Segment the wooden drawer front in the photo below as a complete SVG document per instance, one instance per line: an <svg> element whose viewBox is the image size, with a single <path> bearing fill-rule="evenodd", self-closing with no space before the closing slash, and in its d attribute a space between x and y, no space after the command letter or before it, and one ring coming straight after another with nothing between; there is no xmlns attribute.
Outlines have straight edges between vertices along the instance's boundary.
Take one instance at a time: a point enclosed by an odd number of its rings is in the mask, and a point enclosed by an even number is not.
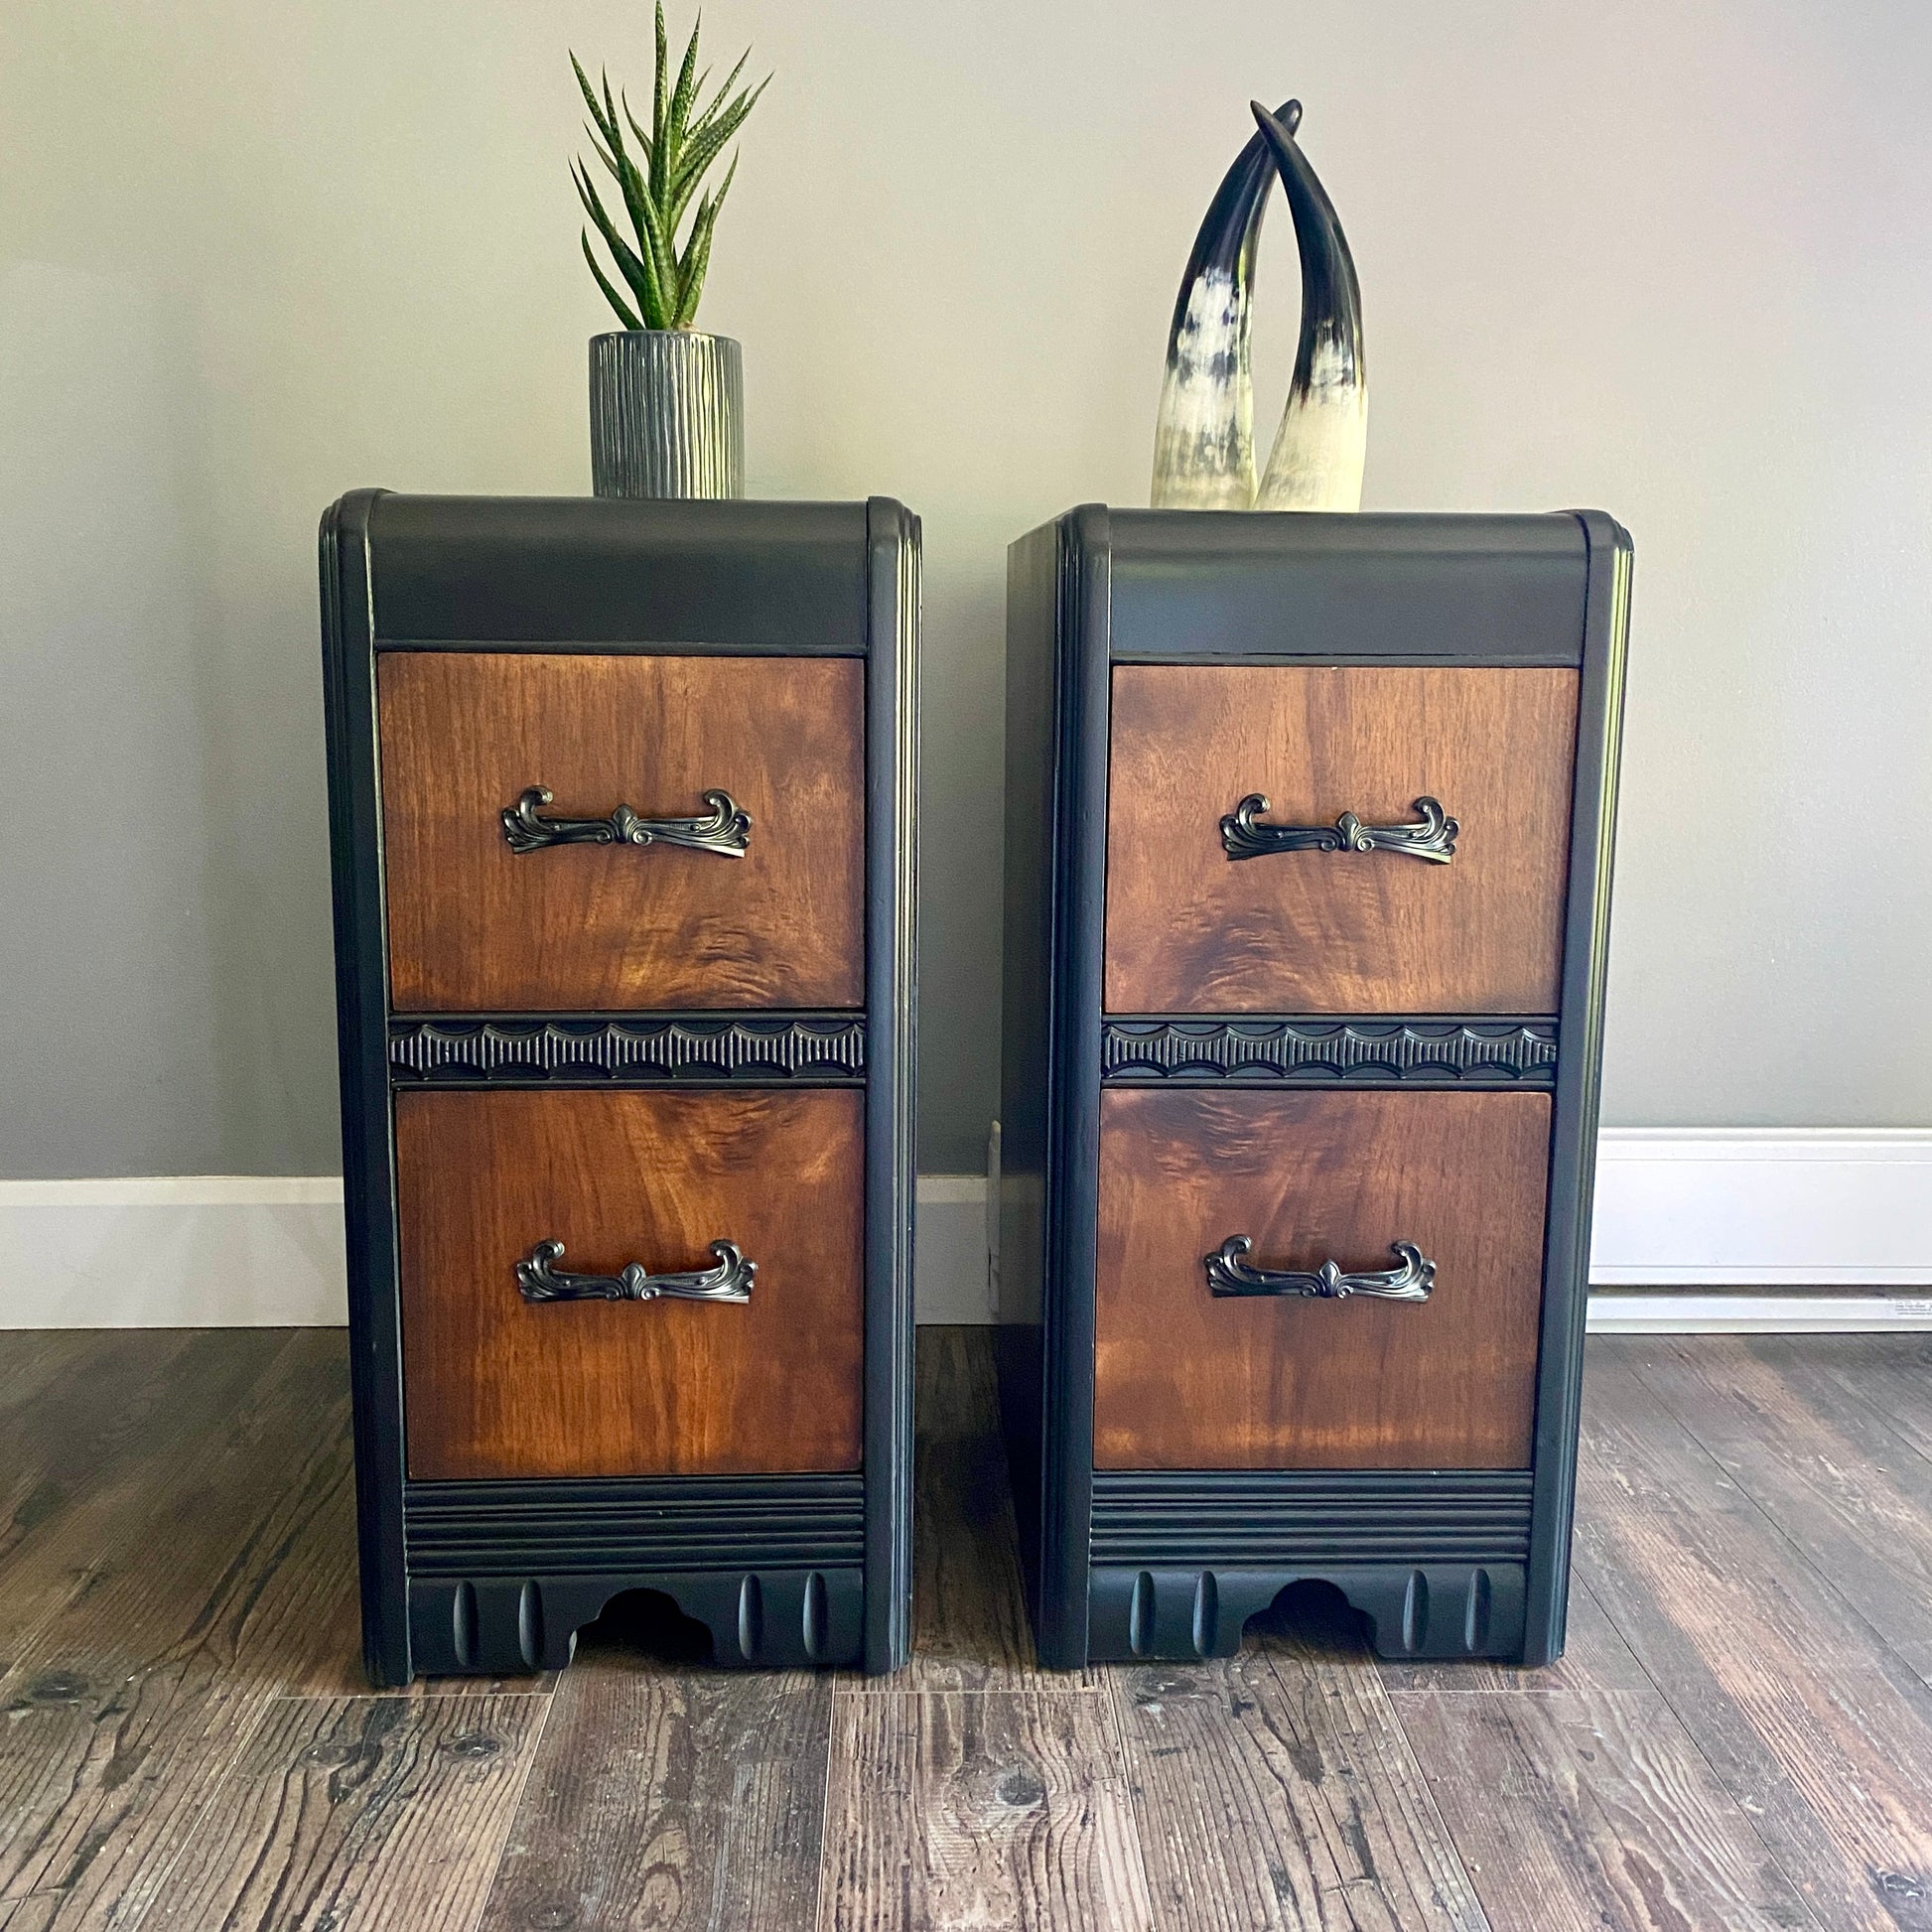
<svg viewBox="0 0 1932 1932"><path fill-rule="evenodd" d="M1105 966L1105 1002L1111 1012L1263 1011L1290 1013L1555 1012L1558 994L1579 680L1569 669L1120 665L1113 672ZM1420 822L1414 801L1433 796L1460 826L1447 864L1396 851L1301 850L1230 860L1220 824L1248 794L1269 798L1262 824L1331 828L1345 811L1372 827Z"/></svg>
<svg viewBox="0 0 1932 1932"><path fill-rule="evenodd" d="M851 1089L806 1091L401 1092L395 1102L408 1472L417 1479L855 1470L862 1460L863 1094ZM749 1303L525 1301L512 1270L545 1239L566 1244L556 1268L613 1277L633 1261L652 1274L707 1267L713 1241L730 1240L758 1265Z"/></svg>
<svg viewBox="0 0 1932 1932"><path fill-rule="evenodd" d="M860 660L396 652L379 660L380 736L393 1006L399 1011L859 1006L863 999L863 664ZM507 842L501 816L532 785L553 791L543 817L605 818L622 804L646 818L704 816L704 792L725 790L752 819L743 857L671 845L560 844L518 854Z"/></svg>
<svg viewBox="0 0 1932 1932"><path fill-rule="evenodd" d="M1530 1460L1551 1115L1548 1095L1364 1092L1303 1094L1122 1088L1102 1094L1096 1318L1095 1463L1102 1468L1336 1468L1522 1467ZM1268 1269L1312 1271L1331 1258L1346 1272L1392 1269L1391 1244L1408 1240L1437 1266L1428 1302L1215 1297L1202 1258L1237 1233L1253 1239L1253 1260Z"/></svg>

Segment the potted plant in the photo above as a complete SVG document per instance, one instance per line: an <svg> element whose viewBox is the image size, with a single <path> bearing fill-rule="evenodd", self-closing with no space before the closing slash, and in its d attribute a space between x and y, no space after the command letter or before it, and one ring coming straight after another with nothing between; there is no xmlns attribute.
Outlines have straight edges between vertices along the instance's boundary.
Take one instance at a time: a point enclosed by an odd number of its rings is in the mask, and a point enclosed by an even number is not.
<svg viewBox="0 0 1932 1932"><path fill-rule="evenodd" d="M600 262L587 227L582 234L583 254L622 327L590 343L590 388L594 491L601 496L739 497L744 493L742 353L736 340L696 332L694 325L718 216L735 174L736 156L715 193L699 191L769 80L733 94L749 51L705 106L698 103L706 78L698 73L699 28L695 26L673 80L662 2L655 15L655 76L650 129L639 126L621 90L614 93L607 73L595 89L573 52L570 59L591 117L588 129L597 158L615 185L631 232L628 238L607 208L585 163L573 164L572 181L615 265L616 281Z"/></svg>

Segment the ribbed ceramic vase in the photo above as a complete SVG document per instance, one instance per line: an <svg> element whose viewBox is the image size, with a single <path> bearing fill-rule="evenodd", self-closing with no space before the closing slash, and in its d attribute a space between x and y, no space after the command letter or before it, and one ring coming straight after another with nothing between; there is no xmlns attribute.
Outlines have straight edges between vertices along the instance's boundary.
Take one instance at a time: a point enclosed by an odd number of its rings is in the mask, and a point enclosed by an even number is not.
<svg viewBox="0 0 1932 1932"><path fill-rule="evenodd" d="M744 496L744 455L742 349L736 340L688 331L627 330L594 337L590 343L590 405L594 491L599 497L735 498Z"/></svg>

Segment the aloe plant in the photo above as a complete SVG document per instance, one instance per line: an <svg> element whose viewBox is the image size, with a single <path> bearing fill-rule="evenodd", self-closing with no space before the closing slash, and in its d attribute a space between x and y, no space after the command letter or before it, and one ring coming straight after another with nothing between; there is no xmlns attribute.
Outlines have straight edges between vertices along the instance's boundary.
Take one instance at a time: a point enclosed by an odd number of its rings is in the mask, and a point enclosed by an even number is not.
<svg viewBox="0 0 1932 1932"><path fill-rule="evenodd" d="M584 163L574 162L571 174L586 212L602 236L635 306L625 300L596 256L587 229L582 231L582 249L598 284L626 330L685 330L693 327L719 213L736 172L736 155L716 193L698 194L702 183L771 77L753 88L732 93L749 58L749 49L705 107L697 106L710 75L698 73L699 27L696 23L672 83L664 12L659 0L655 12L655 75L651 126L648 132L637 123L621 90L614 94L608 74L601 72L601 91L593 87L573 52L570 60L592 120L587 127L597 157L617 186L635 240L627 240L608 211ZM677 231L696 197L695 210L681 247ZM639 151L635 160L626 145L625 124Z"/></svg>

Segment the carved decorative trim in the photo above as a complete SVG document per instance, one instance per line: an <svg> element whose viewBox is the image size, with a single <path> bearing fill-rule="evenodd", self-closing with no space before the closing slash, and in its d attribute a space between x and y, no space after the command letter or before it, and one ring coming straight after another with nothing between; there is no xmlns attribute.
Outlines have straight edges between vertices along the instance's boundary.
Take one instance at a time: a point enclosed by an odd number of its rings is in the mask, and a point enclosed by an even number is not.
<svg viewBox="0 0 1932 1932"><path fill-rule="evenodd" d="M629 1263L616 1276L570 1273L553 1267L565 1254L565 1244L553 1238L538 1242L527 1257L515 1263L513 1272L520 1296L530 1304L586 1301L640 1302L669 1299L741 1304L749 1303L757 1267L732 1241L720 1239L709 1246L717 1264L713 1268L651 1275L638 1263Z"/></svg>
<svg viewBox="0 0 1932 1932"><path fill-rule="evenodd" d="M770 1569L718 1561L728 1552L720 1550L698 1569L668 1570L644 1564L592 1574L525 1571L520 1575L410 1575L407 1597L412 1662L418 1673L506 1675L564 1668L571 1660L576 1632L599 1615L614 1597L628 1590L650 1590L672 1599L683 1616L699 1626L697 1660L714 1666L795 1669L859 1665L863 1658L865 1580L862 1566Z"/></svg>
<svg viewBox="0 0 1932 1932"><path fill-rule="evenodd" d="M1334 1260L1325 1260L1313 1271L1268 1270L1248 1261L1254 1245L1250 1236L1230 1236L1219 1249L1202 1258L1210 1293L1217 1297L1282 1297L1336 1300L1359 1296L1417 1304L1431 1299L1437 1266L1411 1243L1400 1239L1390 1246L1399 1266L1389 1271L1345 1273Z"/></svg>
<svg viewBox="0 0 1932 1932"><path fill-rule="evenodd" d="M1424 1086L1499 1082L1546 1088L1553 1086L1558 1054L1557 1024L1549 1020L1339 1020L1259 1017L1236 1019L1141 1019L1109 1021L1103 1029L1102 1076L1111 1082L1263 1085L1394 1084Z"/></svg>
<svg viewBox="0 0 1932 1932"><path fill-rule="evenodd" d="M499 814L505 840L515 854L525 854L556 845L582 844L645 846L661 844L703 851L730 858L745 856L752 821L727 791L710 789L701 795L712 811L703 816L645 819L626 804L621 804L605 819L540 818L537 807L553 802L550 789L532 785Z"/></svg>
<svg viewBox="0 0 1932 1932"><path fill-rule="evenodd" d="M865 1076L866 1022L855 1015L763 1017L627 1016L621 1019L480 1019L439 1016L390 1022L389 1058L392 1078L436 1084L535 1084L591 1077L622 1084L648 1084L672 1080L769 1082L856 1082Z"/></svg>
<svg viewBox="0 0 1932 1932"><path fill-rule="evenodd" d="M1413 802L1422 822L1392 826L1368 826L1352 811L1344 811L1332 826L1275 826L1258 823L1258 815L1271 807L1265 794L1249 794L1220 823L1221 839L1230 862L1295 851L1357 852L1389 851L1444 865L1453 858L1459 826L1434 797L1419 797Z"/></svg>
<svg viewBox="0 0 1932 1932"><path fill-rule="evenodd" d="M1181 1661L1232 1655L1239 1649L1245 1622L1296 1582L1322 1581L1338 1588L1368 1620L1373 1647L1386 1659L1523 1657L1525 1637L1526 1576L1523 1564L1297 1561L1267 1554L1238 1568L1203 1567L1199 1558L1175 1567L1093 1567L1088 1577L1088 1655L1093 1662Z"/></svg>

